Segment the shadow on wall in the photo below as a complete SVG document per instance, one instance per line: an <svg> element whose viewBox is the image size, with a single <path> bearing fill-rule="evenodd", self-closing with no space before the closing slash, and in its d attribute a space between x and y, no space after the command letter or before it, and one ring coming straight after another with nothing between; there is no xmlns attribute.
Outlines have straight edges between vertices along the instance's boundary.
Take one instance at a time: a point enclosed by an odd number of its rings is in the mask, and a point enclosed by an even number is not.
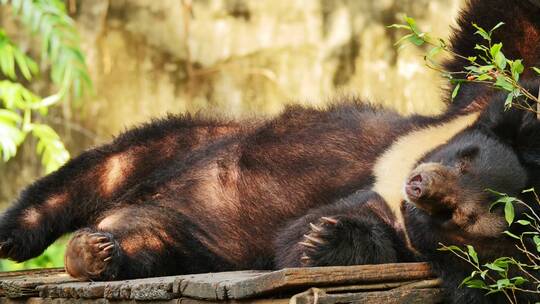
<svg viewBox="0 0 540 304"><path fill-rule="evenodd" d="M306 1L302 0L161 0L94 0L90 1L68 1L68 8L80 29L84 49L95 86L95 95L87 97L82 109L64 109L50 115L51 122L63 135L73 155L87 147L104 142L127 127L167 113L200 112L236 117L257 114L271 115L279 112L284 104L296 102L317 106L326 103L331 96L342 93L353 93L396 108L403 113L419 112L432 115L442 109L439 89L443 83L436 74L424 67L421 50L406 48L398 53L393 44L401 34L385 27L400 21L404 13L413 16L424 29L444 38L462 0L335 0ZM21 188L41 173L30 142L22 149L17 158L0 168L9 184L0 183L0 203L12 200Z"/></svg>

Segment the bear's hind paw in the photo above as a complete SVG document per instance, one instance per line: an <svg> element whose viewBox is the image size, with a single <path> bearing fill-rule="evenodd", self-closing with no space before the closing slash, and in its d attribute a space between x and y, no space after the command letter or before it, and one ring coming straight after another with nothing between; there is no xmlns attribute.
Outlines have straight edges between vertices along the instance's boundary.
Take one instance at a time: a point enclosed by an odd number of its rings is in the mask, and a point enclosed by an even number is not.
<svg viewBox="0 0 540 304"><path fill-rule="evenodd" d="M103 232L92 232L89 230L81 230L72 238L67 247L65 258L65 263L66 271L73 277L83 280L109 280L116 278L117 268L117 264L120 250L118 244L111 234Z"/></svg>

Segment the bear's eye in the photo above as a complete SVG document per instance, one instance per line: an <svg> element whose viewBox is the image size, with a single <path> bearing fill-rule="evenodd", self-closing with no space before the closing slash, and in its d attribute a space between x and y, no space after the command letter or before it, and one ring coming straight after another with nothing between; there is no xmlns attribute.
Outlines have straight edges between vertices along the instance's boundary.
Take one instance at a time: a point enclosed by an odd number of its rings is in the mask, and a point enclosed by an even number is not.
<svg viewBox="0 0 540 304"><path fill-rule="evenodd" d="M458 151L458 158L461 160L472 161L479 153L479 147L477 146L469 146L467 147L462 149Z"/></svg>
<svg viewBox="0 0 540 304"><path fill-rule="evenodd" d="M461 173L466 172L469 170L470 166L474 159L478 154L480 149L476 146L469 146L465 148L458 151L457 156L456 169Z"/></svg>

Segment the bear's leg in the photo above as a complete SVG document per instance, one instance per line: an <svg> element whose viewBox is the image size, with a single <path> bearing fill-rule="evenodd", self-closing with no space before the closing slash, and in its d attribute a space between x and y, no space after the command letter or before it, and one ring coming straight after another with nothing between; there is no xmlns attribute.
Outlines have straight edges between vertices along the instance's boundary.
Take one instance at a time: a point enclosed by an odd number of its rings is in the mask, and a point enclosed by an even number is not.
<svg viewBox="0 0 540 304"><path fill-rule="evenodd" d="M147 202L142 204L127 206L109 211L97 221L94 227L82 229L77 232L69 243L66 251L65 260L66 271L74 277L84 280L103 280L126 279L170 274L174 271L180 273L185 270L180 266L174 264L179 261L184 259L179 253L187 237L182 229L182 221L181 216L177 211L161 206L154 202Z"/></svg>
<svg viewBox="0 0 540 304"><path fill-rule="evenodd" d="M332 205L314 210L292 223L278 237L276 244L276 265L281 268L286 267L348 265L373 264L411 261L415 259L413 255L406 247L402 235L396 231L392 225L392 215L380 197L375 192L360 192Z"/></svg>
<svg viewBox="0 0 540 304"><path fill-rule="evenodd" d="M234 266L224 260L206 246L204 242L199 240L196 236L205 235L204 231L197 223L176 209L163 206L159 202L152 201L135 205L127 206L112 210L100 218L94 227L86 228L78 231L68 245L65 258L66 271L80 280L116 280L156 276L233 270Z"/></svg>

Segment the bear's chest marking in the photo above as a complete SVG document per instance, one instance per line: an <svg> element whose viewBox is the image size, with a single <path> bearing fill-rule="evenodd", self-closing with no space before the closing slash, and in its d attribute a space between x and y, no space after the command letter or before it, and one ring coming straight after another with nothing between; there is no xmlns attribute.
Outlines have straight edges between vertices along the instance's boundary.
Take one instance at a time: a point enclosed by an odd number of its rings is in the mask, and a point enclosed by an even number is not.
<svg viewBox="0 0 540 304"><path fill-rule="evenodd" d="M403 217L401 213L401 206L404 199L403 189L405 181L417 162L428 152L447 142L454 136L473 124L479 116L479 111L471 114L459 116L446 122L420 129L414 130L407 134L401 137L386 150L377 160L374 166L374 171L375 181L373 189L376 192L384 199L395 216L397 222L396 224L403 229Z"/></svg>

